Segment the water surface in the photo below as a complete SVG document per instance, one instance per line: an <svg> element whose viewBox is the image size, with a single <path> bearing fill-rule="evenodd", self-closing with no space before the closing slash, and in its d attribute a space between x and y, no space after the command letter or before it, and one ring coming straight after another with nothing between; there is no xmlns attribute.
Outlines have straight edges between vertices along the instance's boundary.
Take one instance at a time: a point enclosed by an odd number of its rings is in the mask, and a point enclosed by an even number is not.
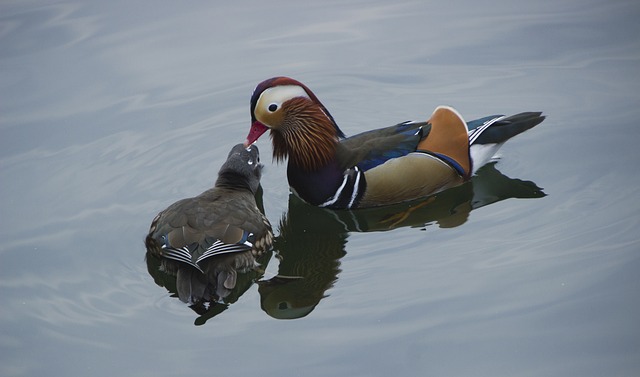
<svg viewBox="0 0 640 377"><path fill-rule="evenodd" d="M279 376L284 374L373 376L460 375L489 376L637 376L640 372L640 276L638 131L640 79L640 8L634 1L448 2L252 2L248 4L115 1L91 4L82 2L7 1L0 5L0 182L2 189L0 267L0 374L4 376L72 376L217 374ZM504 145L498 162L481 171L472 182L425 202L361 214L338 214L309 207L289 196L284 165L271 164L268 138L259 142L265 167L262 201L277 234L282 261L270 256L263 277L248 276L234 297L202 316L171 296L171 282L149 274L142 240L155 214L176 200L200 193L211 185L231 146L245 139L249 124L248 100L256 83L275 75L293 76L313 89L348 135L409 119L426 119L438 104L454 105L468 120L491 114L540 110L549 116L543 124ZM278 273L307 277L289 284L269 284ZM407 217L401 215L408 208L418 208Z"/></svg>

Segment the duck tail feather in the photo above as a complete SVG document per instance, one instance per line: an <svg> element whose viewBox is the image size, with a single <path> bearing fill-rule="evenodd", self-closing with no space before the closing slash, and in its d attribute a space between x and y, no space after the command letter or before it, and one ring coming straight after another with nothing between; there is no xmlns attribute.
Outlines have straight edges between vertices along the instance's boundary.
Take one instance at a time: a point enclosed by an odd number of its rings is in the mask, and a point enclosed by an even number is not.
<svg viewBox="0 0 640 377"><path fill-rule="evenodd" d="M480 125L475 125L475 121L471 122L476 126L469 133L470 144L500 144L517 135L540 124L545 118L541 112L524 112L508 117L500 116L487 119L483 117L484 122Z"/></svg>

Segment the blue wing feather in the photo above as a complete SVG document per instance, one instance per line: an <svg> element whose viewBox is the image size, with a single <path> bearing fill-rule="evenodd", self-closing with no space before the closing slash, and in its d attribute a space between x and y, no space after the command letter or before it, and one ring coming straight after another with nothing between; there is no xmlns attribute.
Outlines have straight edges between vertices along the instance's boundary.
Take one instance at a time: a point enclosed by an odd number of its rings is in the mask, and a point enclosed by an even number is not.
<svg viewBox="0 0 640 377"><path fill-rule="evenodd" d="M403 156L416 150L417 145L423 136L423 127L427 126L427 122L417 122L407 121L384 129L365 132L348 138L342 141L344 145L350 148L366 150L366 153L355 163L362 171L366 171L383 163L391 159Z"/></svg>

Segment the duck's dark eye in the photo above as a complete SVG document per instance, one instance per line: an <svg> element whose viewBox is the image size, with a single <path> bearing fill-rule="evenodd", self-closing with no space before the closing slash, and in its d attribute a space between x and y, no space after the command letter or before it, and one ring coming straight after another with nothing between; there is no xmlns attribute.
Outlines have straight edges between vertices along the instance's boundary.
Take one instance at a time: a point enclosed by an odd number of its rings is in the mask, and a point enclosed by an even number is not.
<svg viewBox="0 0 640 377"><path fill-rule="evenodd" d="M278 105L274 103L273 103L268 106L268 110L271 112L275 112L278 108Z"/></svg>

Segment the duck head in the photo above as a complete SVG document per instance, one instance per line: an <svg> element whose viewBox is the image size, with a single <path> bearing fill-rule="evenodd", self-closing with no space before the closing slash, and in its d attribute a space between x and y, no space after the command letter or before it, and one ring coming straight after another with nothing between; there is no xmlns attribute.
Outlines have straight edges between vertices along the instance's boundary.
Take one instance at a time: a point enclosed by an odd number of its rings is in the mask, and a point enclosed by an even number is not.
<svg viewBox="0 0 640 377"><path fill-rule="evenodd" d="M250 145L246 147L242 144L237 144L231 149L225 162L221 167L218 174L218 178L216 182L217 187L244 188L249 189L255 195L259 187L263 166L260 162L258 146Z"/></svg>
<svg viewBox="0 0 640 377"><path fill-rule="evenodd" d="M244 145L251 145L263 134L269 129L273 145L273 156L275 160L281 161L289 157L290 162L306 170L314 170L324 165L335 156L336 143L344 135L329 112L308 87L296 80L286 77L274 77L258 84L251 98L251 128Z"/></svg>

